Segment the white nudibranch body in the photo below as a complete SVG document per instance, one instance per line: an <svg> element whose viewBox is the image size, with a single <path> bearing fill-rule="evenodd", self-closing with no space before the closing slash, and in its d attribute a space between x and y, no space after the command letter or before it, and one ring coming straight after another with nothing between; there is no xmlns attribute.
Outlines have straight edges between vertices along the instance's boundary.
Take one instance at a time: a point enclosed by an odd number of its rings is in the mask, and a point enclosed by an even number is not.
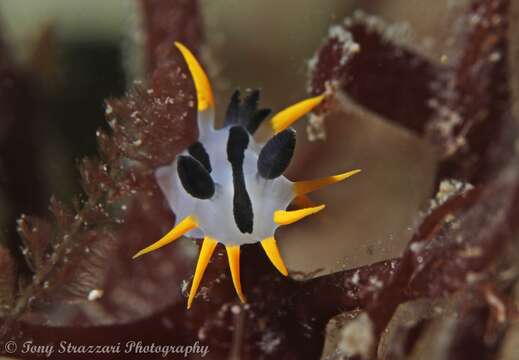
<svg viewBox="0 0 519 360"><path fill-rule="evenodd" d="M341 181L360 171L356 170L337 175L309 181L292 182L282 175L290 163L295 148L296 136L290 125L310 111L323 100L323 96L306 99L276 114L269 121L273 136L265 144L257 143L253 136L257 129L270 113L270 109L258 109L259 90L249 91L242 101L239 90L234 93L227 109L224 128L214 129L214 102L209 80L193 54L182 44L176 43L187 64L197 90L199 139L175 159L172 164L157 169L155 173L159 185L177 218L177 225L160 240L137 253L134 258L155 250L183 236L204 238L188 299L188 308L190 308L206 268L218 242L226 246L233 283L241 301L246 301L241 288L239 265L240 246L244 244L260 243L274 266L284 275L289 274L278 250L274 234L278 226L291 224L323 209L324 205L308 207L290 211L286 210L292 202L311 204L307 194L323 186Z"/></svg>
<svg viewBox="0 0 519 360"><path fill-rule="evenodd" d="M286 209L294 198L293 183L282 175L274 179L266 179L259 175L257 167L259 153L261 146L255 142L254 138L243 131L248 137L248 145L244 152L243 167L244 188L252 206L252 219L248 219L252 224L252 231L240 231L235 218L235 211L241 211L234 206L235 188L233 178L233 168L228 159L227 149L233 124L219 130L209 129L205 134L201 134L198 144L203 147L209 157L211 169L210 175L214 183L215 190L213 196L209 199L199 199L194 197L185 190L179 177L178 169L178 157L171 165L160 168L155 172L159 184L177 218L182 219L188 216L192 216L198 220L198 226L184 235L194 238L202 238L207 235L225 245L239 245L255 243L274 235L275 230L279 225L274 222L273 215L276 210ZM181 155L190 156L189 150L185 150ZM242 214L246 217L251 214Z"/></svg>

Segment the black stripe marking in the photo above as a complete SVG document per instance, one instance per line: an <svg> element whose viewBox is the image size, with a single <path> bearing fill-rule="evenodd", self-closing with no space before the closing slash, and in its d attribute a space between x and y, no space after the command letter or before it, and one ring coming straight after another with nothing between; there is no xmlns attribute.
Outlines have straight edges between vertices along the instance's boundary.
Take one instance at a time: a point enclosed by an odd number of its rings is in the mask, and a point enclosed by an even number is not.
<svg viewBox="0 0 519 360"><path fill-rule="evenodd" d="M188 149L189 154L201 163L207 170L210 173L212 170L209 156L206 151L202 143L198 142L192 144Z"/></svg>
<svg viewBox="0 0 519 360"><path fill-rule="evenodd" d="M210 175L204 166L197 160L189 156L182 155L178 157L177 166L177 171L182 184L185 190L192 196L199 199L209 199L214 195L215 189L215 185Z"/></svg>
<svg viewBox="0 0 519 360"><path fill-rule="evenodd" d="M257 165L259 174L264 178L269 179L273 179L279 177L287 168L290 162L294 152L296 139L294 130L290 129L286 129L273 137L264 145L259 155Z"/></svg>
<svg viewBox="0 0 519 360"><path fill-rule="evenodd" d="M227 147L227 156L232 168L234 192L233 201L233 211L235 222L239 230L243 233L252 233L253 229L253 215L252 204L248 193L246 187L243 170L244 153L249 143L249 136L243 127L239 126L235 126L230 129Z"/></svg>

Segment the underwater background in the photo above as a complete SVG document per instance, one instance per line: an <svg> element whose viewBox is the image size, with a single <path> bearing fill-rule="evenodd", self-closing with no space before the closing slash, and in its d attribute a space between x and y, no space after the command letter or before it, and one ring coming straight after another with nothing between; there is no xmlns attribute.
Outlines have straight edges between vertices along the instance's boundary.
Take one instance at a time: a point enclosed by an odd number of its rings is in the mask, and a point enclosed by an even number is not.
<svg viewBox="0 0 519 360"><path fill-rule="evenodd" d="M63 340L76 344L108 345L137 339L146 343L188 345L198 341L210 348L205 359L514 359L519 357L518 297L519 293L518 243L519 173L517 130L519 115L519 2L512 0L273 1L192 0L1 1L0 8L0 342L58 343ZM216 99L216 119L222 124L229 98L235 89L261 88L261 104L276 111L309 96L325 93L326 99L314 112L296 124L297 147L287 175L291 179L311 179L360 167L363 173L311 196L315 202L328 205L323 212L275 233L290 277L278 275L258 244L242 246L241 276L248 303L242 305L235 295L223 247L218 246L191 310L184 306L201 242L184 239L134 262L133 253L158 239L174 225L175 219L152 173L170 162L197 138L195 88L174 42L181 41L194 51L208 73ZM107 358L164 358L161 354L111 354ZM0 345L2 354L16 358L38 358L36 353L10 352ZM92 357L86 354L53 354L53 358ZM268 136L266 129L260 129L258 139ZM171 353L167 358L185 358Z"/></svg>

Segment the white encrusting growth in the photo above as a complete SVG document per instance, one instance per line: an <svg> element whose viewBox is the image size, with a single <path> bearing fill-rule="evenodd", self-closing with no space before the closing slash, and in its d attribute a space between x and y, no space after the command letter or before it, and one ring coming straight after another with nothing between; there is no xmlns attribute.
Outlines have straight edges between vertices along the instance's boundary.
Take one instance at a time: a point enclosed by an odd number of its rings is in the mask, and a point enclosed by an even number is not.
<svg viewBox="0 0 519 360"><path fill-rule="evenodd" d="M103 290L99 289L92 289L89 293L87 298L88 298L89 301L94 301L99 299L103 296L104 292Z"/></svg>

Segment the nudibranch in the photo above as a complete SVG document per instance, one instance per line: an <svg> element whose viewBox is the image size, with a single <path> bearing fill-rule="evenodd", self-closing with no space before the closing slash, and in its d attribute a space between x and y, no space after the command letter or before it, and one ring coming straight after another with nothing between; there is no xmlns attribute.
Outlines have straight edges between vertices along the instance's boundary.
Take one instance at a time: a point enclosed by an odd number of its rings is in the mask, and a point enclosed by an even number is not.
<svg viewBox="0 0 519 360"><path fill-rule="evenodd" d="M249 91L242 101L239 91L235 91L228 106L223 129L214 129L214 98L208 77L192 53L182 44L174 43L186 62L194 83L197 95L199 139L175 159L171 165L159 168L154 174L177 219L177 225L158 241L138 252L134 258L158 249L185 235L192 238L203 238L202 244L186 307L190 308L206 268L219 241L226 247L233 285L241 301L245 302L240 279L240 245L259 242L272 263L283 275L287 276L288 272L279 252L274 234L278 226L291 224L323 209L325 205L313 206L290 211L286 210L293 201L310 204L307 194L324 186L341 181L361 171L355 170L315 180L293 182L282 176L293 156L296 141L295 132L290 127L294 122L310 111L323 100L323 96L312 97L287 108L273 116L268 123L273 136L264 144L257 142L253 136L257 129L270 114L270 109L258 109L259 90Z"/></svg>

